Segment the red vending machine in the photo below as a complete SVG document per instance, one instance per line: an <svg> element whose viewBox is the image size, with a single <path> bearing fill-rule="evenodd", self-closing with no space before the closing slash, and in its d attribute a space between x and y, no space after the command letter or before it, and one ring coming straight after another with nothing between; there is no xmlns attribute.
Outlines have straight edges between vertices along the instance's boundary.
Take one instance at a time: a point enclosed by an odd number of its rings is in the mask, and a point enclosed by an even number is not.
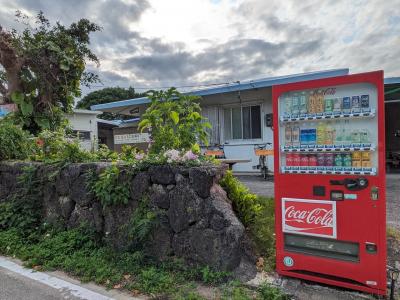
<svg viewBox="0 0 400 300"><path fill-rule="evenodd" d="M373 72L280 85L273 88L274 119L276 226L277 270L279 274L382 295L386 295L386 239L384 105L383 71Z"/></svg>

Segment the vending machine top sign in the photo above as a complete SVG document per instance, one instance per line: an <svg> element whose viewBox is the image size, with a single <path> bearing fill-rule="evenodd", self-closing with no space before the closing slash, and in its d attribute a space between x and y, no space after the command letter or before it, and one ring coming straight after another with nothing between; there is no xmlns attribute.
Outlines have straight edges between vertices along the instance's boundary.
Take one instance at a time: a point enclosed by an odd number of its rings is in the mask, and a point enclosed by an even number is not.
<svg viewBox="0 0 400 300"><path fill-rule="evenodd" d="M383 72L380 71L273 86L274 123L274 150L275 178L277 271L281 274L378 294L386 294L386 236L384 119Z"/></svg>

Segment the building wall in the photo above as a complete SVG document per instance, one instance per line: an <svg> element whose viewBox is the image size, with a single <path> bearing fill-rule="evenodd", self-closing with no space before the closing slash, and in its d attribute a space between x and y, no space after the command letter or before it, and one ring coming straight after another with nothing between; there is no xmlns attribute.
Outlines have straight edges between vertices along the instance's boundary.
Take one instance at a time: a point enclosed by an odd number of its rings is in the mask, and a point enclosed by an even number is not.
<svg viewBox="0 0 400 300"><path fill-rule="evenodd" d="M90 132L90 140L82 140L81 143L82 148L90 151L94 147L96 146L96 142L98 137L98 131L97 127L96 114L90 114L73 112L75 113L67 116L68 119L73 130L78 131L86 132Z"/></svg>
<svg viewBox="0 0 400 300"><path fill-rule="evenodd" d="M254 154L255 145L261 145L268 142L273 143L273 132L271 128L265 126L265 115L272 112L272 96L271 87L254 91L246 91L239 93L232 93L221 95L215 95L204 97L201 102L202 109L202 113L205 117L209 118L209 122L212 123L213 129L211 132L213 136L210 139L210 147L214 144L219 144L223 145L226 158L233 159L248 159L252 161L245 163L238 163L233 166L233 170L237 172L259 172L252 167L259 164L259 157ZM261 139L245 139L239 140L235 139L227 140L224 136L224 109L230 107L246 106L250 105L261 105ZM270 170L273 171L273 156L267 158L267 163ZM273 148L273 144L270 147Z"/></svg>

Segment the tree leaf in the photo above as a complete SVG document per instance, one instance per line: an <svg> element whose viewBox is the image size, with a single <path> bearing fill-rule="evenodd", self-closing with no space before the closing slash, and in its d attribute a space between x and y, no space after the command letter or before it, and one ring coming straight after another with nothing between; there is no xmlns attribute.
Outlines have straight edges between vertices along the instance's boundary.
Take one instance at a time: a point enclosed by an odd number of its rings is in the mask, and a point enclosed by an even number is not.
<svg viewBox="0 0 400 300"><path fill-rule="evenodd" d="M44 129L49 129L50 127L50 123L48 119L41 117L38 117L34 118L35 123L41 128Z"/></svg>
<svg viewBox="0 0 400 300"><path fill-rule="evenodd" d="M59 66L61 70L68 71L70 68L68 64L64 62L61 62Z"/></svg>
<svg viewBox="0 0 400 300"><path fill-rule="evenodd" d="M25 97L25 96L22 92L18 91L14 91L11 95L11 100L15 103L17 104L21 104L23 101Z"/></svg>
<svg viewBox="0 0 400 300"><path fill-rule="evenodd" d="M24 116L28 116L32 114L33 110L33 106L31 102L22 101L20 104L21 111Z"/></svg>
<svg viewBox="0 0 400 300"><path fill-rule="evenodd" d="M179 123L179 114L175 111L171 111L170 113L170 117L173 121L175 125Z"/></svg>

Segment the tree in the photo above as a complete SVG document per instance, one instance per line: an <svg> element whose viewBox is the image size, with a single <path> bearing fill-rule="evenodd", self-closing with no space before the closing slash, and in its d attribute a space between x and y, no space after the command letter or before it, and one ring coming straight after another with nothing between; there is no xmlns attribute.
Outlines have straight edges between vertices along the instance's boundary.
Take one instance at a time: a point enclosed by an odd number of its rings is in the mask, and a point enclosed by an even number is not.
<svg viewBox="0 0 400 300"><path fill-rule="evenodd" d="M106 88L92 92L88 94L79 101L76 106L77 108L86 109L90 109L91 105L107 103L124 100L136 98L145 96L145 94L136 93L134 88L130 87L126 89L119 87L112 87L110 88ZM103 113L98 117L106 120L121 119L127 118L127 116L123 116L118 114L108 113Z"/></svg>
<svg viewBox="0 0 400 300"><path fill-rule="evenodd" d="M82 19L66 27L57 22L53 27L41 12L37 15L35 28L30 27L28 18L17 11L16 17L26 25L26 29L21 34L15 30L7 31L0 26L0 65L4 68L0 73L0 92L6 103L16 103L19 109L14 119L26 129L35 134L44 129L56 130L63 122L65 112L70 112L74 103L74 97L79 97L81 93L80 84L88 85L98 81L98 77L92 73L85 71L86 63L91 62L99 64L98 58L89 48L89 37L90 33L101 30L99 26L86 19Z"/></svg>
<svg viewBox="0 0 400 300"><path fill-rule="evenodd" d="M159 153L169 149L186 150L192 149L198 152L200 147L196 142L202 142L207 145L208 144L207 133L206 129L211 127L210 123L204 121L207 120L200 115L201 109L199 103L199 97L191 95L186 95L179 93L175 88L171 88L165 91L151 91L147 94L151 101L150 105L142 116L138 127L142 130L148 129L151 135L152 141L150 151L153 153Z"/></svg>

